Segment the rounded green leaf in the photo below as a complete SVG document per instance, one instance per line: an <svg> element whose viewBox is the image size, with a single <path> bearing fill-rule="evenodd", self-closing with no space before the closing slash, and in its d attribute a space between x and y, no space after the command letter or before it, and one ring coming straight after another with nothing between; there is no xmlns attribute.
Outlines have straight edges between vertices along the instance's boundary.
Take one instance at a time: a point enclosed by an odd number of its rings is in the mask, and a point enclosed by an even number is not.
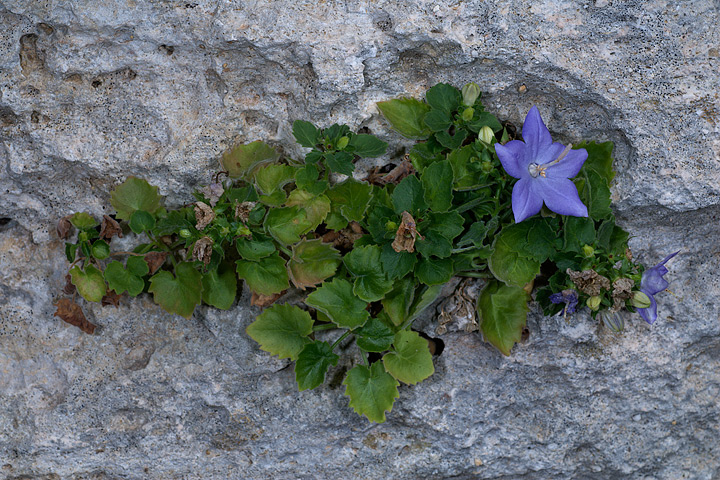
<svg viewBox="0 0 720 480"><path fill-rule="evenodd" d="M300 391L308 389L312 389L324 383L326 374L330 366L337 365L339 356L333 353L332 348L327 342L316 341L311 343L306 344L299 354L295 364L295 370L296 380Z"/></svg>
<svg viewBox="0 0 720 480"><path fill-rule="evenodd" d="M175 276L167 271L160 271L151 277L148 291L154 294L154 301L169 313L175 313L187 318L191 317L195 307L201 301L202 283L202 275L194 268L192 263L184 262L178 264L175 268Z"/></svg>
<svg viewBox="0 0 720 480"><path fill-rule="evenodd" d="M325 283L306 298L305 303L310 306L326 314L332 322L341 327L351 329L359 327L365 324L369 317L369 313L366 309L368 304L354 295L352 285L347 281L340 278L336 278L331 282Z"/></svg>
<svg viewBox="0 0 720 480"><path fill-rule="evenodd" d="M526 244L527 230L513 225L504 229L496 238L493 247L493 252L488 261L488 267L495 277L508 285L517 286L522 286L531 281L539 274L541 263L525 255L523 251Z"/></svg>
<svg viewBox="0 0 720 480"><path fill-rule="evenodd" d="M387 371L395 378L407 384L415 384L431 376L434 372L434 366L432 360L432 354L430 353L427 341L421 337L416 332L404 330L396 334L394 342L394 350L388 353L383 356L383 363Z"/></svg>
<svg viewBox="0 0 720 480"><path fill-rule="evenodd" d="M388 144L373 135L365 134L355 134L350 138L349 145L354 147L354 154L362 158L373 158L385 154Z"/></svg>
<svg viewBox="0 0 720 480"><path fill-rule="evenodd" d="M522 287L509 286L497 281L490 281L481 293L478 299L477 309L481 316L482 320L480 328L485 339L501 351L504 355L508 356L513 345L521 340L522 331L525 326L529 309L527 302L529 296Z"/></svg>
<svg viewBox="0 0 720 480"><path fill-rule="evenodd" d="M142 210L154 214L160 209L160 197L158 194L158 188L150 185L147 181L131 176L118 186L111 193L111 204L116 209L117 213L116 217L122 220L130 220L132 213L138 210Z"/></svg>
<svg viewBox="0 0 720 480"><path fill-rule="evenodd" d="M268 233L279 242L285 245L290 245L300 241L300 236L310 228L311 222L308 220L306 211L300 207L294 206L292 207L271 209L265 219L264 226Z"/></svg>
<svg viewBox="0 0 720 480"><path fill-rule="evenodd" d="M432 164L427 167L422 174L422 183L424 190L424 199L432 212L446 212L452 206L453 192L452 194L453 178L453 171L451 165L446 159Z"/></svg>
<svg viewBox="0 0 720 480"><path fill-rule="evenodd" d="M131 214L129 222L129 226L134 233L139 234L145 231L152 230L155 226L156 222L154 217L149 213L143 210L137 210Z"/></svg>
<svg viewBox="0 0 720 480"><path fill-rule="evenodd" d="M96 227L98 223L90 214L83 212L77 212L70 217L70 221L76 228L80 229L85 230Z"/></svg>
<svg viewBox="0 0 720 480"><path fill-rule="evenodd" d="M202 296L203 301L208 304L223 310L228 310L232 305L235 299L237 292L237 277L230 265L226 263L222 263L215 269L210 270L202 276L202 282L203 289Z"/></svg>
<svg viewBox="0 0 720 480"><path fill-rule="evenodd" d="M121 262L117 261L112 261L106 267L104 273L104 277L108 284L109 288L113 290L120 295L127 291L130 296L136 296L143 291L145 284L142 278L127 270L123 266ZM139 257L130 257L133 258L141 258Z"/></svg>
<svg viewBox="0 0 720 480"><path fill-rule="evenodd" d="M298 143L303 147L312 148L318 144L320 140L320 132L311 122L300 120L295 120L293 123L292 133Z"/></svg>
<svg viewBox="0 0 720 480"><path fill-rule="evenodd" d="M452 258L445 258L441 259L432 257L430 258L421 258L416 268L415 273L418 280L426 285L438 285L443 284L450 280L454 272Z"/></svg>
<svg viewBox="0 0 720 480"><path fill-rule="evenodd" d="M241 257L246 260L256 261L271 255L277 251L277 248L270 238L254 233L253 232L252 240L244 237L238 237L236 241L236 248Z"/></svg>
<svg viewBox="0 0 720 480"><path fill-rule="evenodd" d="M231 178L237 178L242 177L250 173L259 166L276 161L280 155L271 147L263 142L258 140L250 143L236 146L223 155L221 161L222 168L226 171Z"/></svg>
<svg viewBox="0 0 720 480"><path fill-rule="evenodd" d="M81 296L87 300L93 302L100 302L106 293L106 284L102 272L92 265L86 265L84 271L77 266L70 270L71 280L72 284L76 287Z"/></svg>
<svg viewBox="0 0 720 480"><path fill-rule="evenodd" d="M408 138L419 139L426 139L431 133L423 123L424 116L432 109L428 104L413 98L401 98L377 103L378 108L391 125L392 128L402 135Z"/></svg>
<svg viewBox="0 0 720 480"><path fill-rule="evenodd" d="M307 219L310 225L305 233L315 229L318 225L324 221L331 208L330 200L324 195L316 195L304 190L297 189L291 192L286 203L287 207L297 206L302 207L305 211L307 215Z"/></svg>
<svg viewBox="0 0 720 480"><path fill-rule="evenodd" d="M370 302L379 300L388 292L393 288L393 281L388 279L384 271L380 260L381 250L379 246L371 245L360 247L356 247L343 258L346 267L355 278L353 290L355 294L363 300Z"/></svg>
<svg viewBox="0 0 720 480"><path fill-rule="evenodd" d="M339 208L340 214L348 221L355 221L360 222L363 218L365 213L372 198L372 186L366 183L359 182L349 177L346 181L336 185L326 193L327 197L331 200L333 209Z"/></svg>
<svg viewBox="0 0 720 480"><path fill-rule="evenodd" d="M130 256L126 262L126 267L129 272L137 276L142 277L149 273L149 266L143 256Z"/></svg>
<svg viewBox="0 0 720 480"><path fill-rule="evenodd" d="M410 175L403 179L397 186L393 192L392 197L392 201L395 212L400 215L404 210L416 216L418 212L424 212L428 207L424 198L425 194L423 186L419 179L415 175Z"/></svg>
<svg viewBox="0 0 720 480"><path fill-rule="evenodd" d="M448 84L442 83L438 83L426 92L426 102L433 108L449 114L459 108L462 98L461 92L456 88Z"/></svg>
<svg viewBox="0 0 720 480"><path fill-rule="evenodd" d="M323 243L321 239L315 239L313 240L304 240L293 246L292 251L293 255L288 264L289 273L294 285L299 288L303 288L316 285L335 274L337 268L341 261L339 251L332 247L332 245Z"/></svg>
<svg viewBox="0 0 720 480"><path fill-rule="evenodd" d="M368 352L382 352L388 350L391 346L395 337L394 331L384 322L379 318L370 318L364 326L354 331L358 347Z"/></svg>
<svg viewBox="0 0 720 480"><path fill-rule="evenodd" d="M102 260L106 258L110 255L110 248L107 242L103 240L96 240L92 245L91 251L93 257L97 259Z"/></svg>
<svg viewBox="0 0 720 480"><path fill-rule="evenodd" d="M264 295L273 295L289 288L289 279L286 267L285 261L280 257L278 252L267 257L260 259L256 262L240 260L236 261L236 268L239 278L244 279L252 291Z"/></svg>
<svg viewBox="0 0 720 480"><path fill-rule="evenodd" d="M246 330L247 334L260 345L261 349L274 355L278 355L282 359L287 357L295 361L305 345L310 342L309 336L312 332L313 321L308 312L304 311L297 307L285 304L276 305L270 307L257 317L255 321L248 326Z"/></svg>
<svg viewBox="0 0 720 480"><path fill-rule="evenodd" d="M350 399L349 406L360 415L364 415L372 422L381 423L386 420L385 412L391 412L395 399L399 398L398 386L399 382L386 372L381 362L375 362L369 368L363 365L357 365L349 371L343 383L346 387L345 393Z"/></svg>

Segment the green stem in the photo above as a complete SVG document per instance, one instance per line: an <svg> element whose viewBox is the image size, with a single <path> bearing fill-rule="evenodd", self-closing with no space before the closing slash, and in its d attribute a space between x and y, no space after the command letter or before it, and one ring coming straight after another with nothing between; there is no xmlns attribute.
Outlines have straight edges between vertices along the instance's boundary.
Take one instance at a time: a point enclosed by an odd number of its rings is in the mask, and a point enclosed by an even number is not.
<svg viewBox="0 0 720 480"><path fill-rule="evenodd" d="M321 331L334 329L338 328L335 324L331 323L326 323L328 324L322 324L313 326L313 331Z"/></svg>
<svg viewBox="0 0 720 480"><path fill-rule="evenodd" d="M468 271L470 272L460 272L455 274L458 276L476 278L490 278L491 276L490 274L479 272L474 272Z"/></svg>
<svg viewBox="0 0 720 480"><path fill-rule="evenodd" d="M458 207L456 210L458 213L462 213L471 209L483 203L486 203L490 201L486 198L480 197L478 197Z"/></svg>
<svg viewBox="0 0 720 480"><path fill-rule="evenodd" d="M366 353L361 351L361 356L366 367L370 367L368 356Z"/></svg>
<svg viewBox="0 0 720 480"><path fill-rule="evenodd" d="M451 252L451 254L461 253L467 251L473 250L474 249L478 247L472 246L468 246L470 247L466 247L454 249Z"/></svg>
<svg viewBox="0 0 720 480"><path fill-rule="evenodd" d="M339 343L352 333L350 330L348 330L332 344L331 349L332 350L334 350Z"/></svg>
<svg viewBox="0 0 720 480"><path fill-rule="evenodd" d="M289 257L292 258L293 256L292 252L285 247L280 245L278 248L280 250L284 253Z"/></svg>

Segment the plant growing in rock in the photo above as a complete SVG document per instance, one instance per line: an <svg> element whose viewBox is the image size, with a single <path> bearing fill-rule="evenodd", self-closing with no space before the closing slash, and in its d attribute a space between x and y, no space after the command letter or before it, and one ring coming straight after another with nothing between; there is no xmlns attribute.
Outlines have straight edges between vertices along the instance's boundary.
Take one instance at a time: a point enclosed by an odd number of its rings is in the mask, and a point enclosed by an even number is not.
<svg viewBox="0 0 720 480"><path fill-rule="evenodd" d="M461 90L440 83L428 91L424 101L405 97L377 104L394 130L418 141L396 167L383 174L374 171L362 182L352 177L357 159L384 155L387 144L371 135L353 133L345 124L321 129L306 121L295 121L292 132L300 145L309 149L303 160L282 159L272 147L259 141L236 147L221 158L222 170L211 184L195 192L194 204L167 211L156 188L132 176L112 192L111 202L117 213L98 222L85 212L63 218L57 227L60 238L69 239L72 226L77 230L76 241L65 243L70 268L65 292L74 297L59 299L57 315L91 334L95 330L74 300L76 292L87 301L118 305L119 298L148 292L163 309L189 318L201 302L222 309L232 308L242 279L252 293L252 303L264 309L246 331L266 352L292 360L300 391L323 385L330 368L338 363L340 344L355 362L343 380L352 409L372 421L381 423L399 395L399 383L415 384L432 375L434 368L428 341L411 327L421 312L436 300L442 287L455 275L486 279L476 305L482 335L506 356L522 336L534 281L537 285L535 297L546 314L570 314L585 306L613 330L622 330L620 311L638 309L650 324L657 318L654 295L667 288L665 260L648 271L634 262L627 246L628 234L614 223L609 188L613 175L610 143L554 144L536 108L531 109L523 128L523 139L511 139L508 129L482 107L478 85L468 84ZM132 251L111 251L113 237L122 236L124 225L142 240ZM299 304L277 303L291 287L303 293Z"/></svg>

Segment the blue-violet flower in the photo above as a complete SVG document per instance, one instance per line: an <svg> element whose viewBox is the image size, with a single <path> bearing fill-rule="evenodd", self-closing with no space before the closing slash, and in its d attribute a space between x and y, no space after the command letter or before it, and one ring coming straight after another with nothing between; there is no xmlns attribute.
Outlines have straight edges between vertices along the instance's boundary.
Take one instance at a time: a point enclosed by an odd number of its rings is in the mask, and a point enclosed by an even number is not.
<svg viewBox="0 0 720 480"><path fill-rule="evenodd" d="M566 305L560 313L566 313L571 314L575 313L578 302L578 296L577 292L573 289L566 289L558 293L554 293L549 296L549 300L554 304L565 303Z"/></svg>
<svg viewBox="0 0 720 480"><path fill-rule="evenodd" d="M669 260L679 253L679 250L667 256L659 263L655 266L644 271L641 280L640 290L648 296L651 303L648 308L638 308L637 311L648 324L653 324L657 318L657 304L654 298L655 295L665 290L670 284L662 277L669 272L665 265Z"/></svg>
<svg viewBox="0 0 720 480"><path fill-rule="evenodd" d="M571 180L580 170L588 155L585 149L572 150L571 143L566 147L560 143L552 141L549 131L543 122L537 107L533 106L527 115L522 130L523 141L513 140L504 145L496 144L496 152L505 170L512 176L519 179L512 190L512 207L516 224L536 214L541 210L543 201L551 211L564 215L588 217L587 208L580 199L577 189Z"/></svg>

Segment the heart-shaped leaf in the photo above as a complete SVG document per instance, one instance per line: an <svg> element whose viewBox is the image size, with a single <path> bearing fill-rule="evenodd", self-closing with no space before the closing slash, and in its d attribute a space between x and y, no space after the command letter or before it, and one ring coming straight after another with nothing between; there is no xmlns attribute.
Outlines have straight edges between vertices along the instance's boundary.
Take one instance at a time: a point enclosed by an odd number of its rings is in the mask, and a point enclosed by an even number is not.
<svg viewBox="0 0 720 480"><path fill-rule="evenodd" d="M522 331L525 326L529 309L527 304L528 298L527 292L522 287L509 286L493 280L488 283L481 293L478 299L477 307L482 319L481 328L484 338L501 351L504 355L508 356L513 345L521 340Z"/></svg>
<svg viewBox="0 0 720 480"><path fill-rule="evenodd" d="M148 291L154 295L154 301L169 313L175 313L187 318L191 317L195 307L201 301L202 285L202 275L194 268L192 263L184 262L178 264L175 268L175 277L169 271L160 271L151 277Z"/></svg>
<svg viewBox="0 0 720 480"><path fill-rule="evenodd" d="M369 368L363 365L357 365L349 371L343 383L346 387L345 395L350 397L349 406L360 415L364 415L372 422L381 423L386 420L385 412L391 412L395 399L400 396L397 387L400 383L386 372L381 362L375 362Z"/></svg>
<svg viewBox="0 0 720 480"><path fill-rule="evenodd" d="M114 189L111 193L111 203L117 212L116 217L122 220L130 220L132 213L138 210L142 210L154 215L160 208L160 198L157 187L151 185L145 180L130 176L121 184Z"/></svg>
<svg viewBox="0 0 720 480"><path fill-rule="evenodd" d="M276 304L267 309L261 314L246 329L247 334L260 345L261 349L274 355L278 355L280 359L287 358L297 360L299 354L305 345L312 341L307 337L312 333L313 321L308 312L304 311L297 307L285 304L280 305Z"/></svg>
<svg viewBox="0 0 720 480"><path fill-rule="evenodd" d="M339 356L333 352L331 346L327 342L315 341L305 345L298 356L295 365L295 370L296 380L300 391L308 389L312 389L324 383L326 374L331 365L337 365Z"/></svg>
<svg viewBox="0 0 720 480"><path fill-rule="evenodd" d="M397 333L393 342L394 350L388 353L383 356L383 363L387 372L397 379L408 384L415 384L431 376L434 372L434 368L427 341L421 337L416 332L404 330Z"/></svg>
<svg viewBox="0 0 720 480"><path fill-rule="evenodd" d="M347 281L340 278L336 278L331 282L325 283L306 298L305 303L310 306L326 314L333 323L343 328L354 329L365 324L369 317L367 309L367 302L360 299L353 293L352 285Z"/></svg>

